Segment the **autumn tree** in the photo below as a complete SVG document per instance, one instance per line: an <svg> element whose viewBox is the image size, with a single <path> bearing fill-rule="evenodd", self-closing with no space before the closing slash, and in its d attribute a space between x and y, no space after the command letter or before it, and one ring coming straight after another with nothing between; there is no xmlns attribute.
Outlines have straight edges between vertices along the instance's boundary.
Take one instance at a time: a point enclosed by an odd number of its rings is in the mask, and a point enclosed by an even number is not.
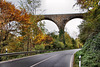
<svg viewBox="0 0 100 67"><path fill-rule="evenodd" d="M43 44L41 43L45 44L49 44L47 45L52 44L53 38L48 35L44 34L38 34L33 40L34 44L38 45L36 44Z"/></svg>
<svg viewBox="0 0 100 67"><path fill-rule="evenodd" d="M34 38L38 36L39 34L43 35L44 39L47 39L43 42L47 44L47 42L49 43L47 38L51 38L50 37L46 35L44 36L41 30L38 26L37 24L38 22L41 18L41 16L37 16L32 14L33 13L28 12L27 9L23 8L20 8L23 10L21 11L15 8L15 6L9 2L7 2L3 0L0 2L1 13L0 16L1 14L0 18L2 22L0 22L1 24L1 28L0 26L1 31L0 35L2 36L2 39L0 39L0 43L2 43L0 45L2 45L6 47L14 46L14 45L13 41L14 42L17 44L18 42L18 45L23 45L23 47L21 46L22 47L21 51L30 51L33 49L31 48L35 46L34 45L33 41L34 43ZM16 33L20 33L17 35L21 35L18 37L14 37L16 38L15 41L11 40L11 38L10 40L11 36L8 36L12 34L11 33L15 35ZM28 4L29 4L32 6L31 3L29 3L29 1L27 0ZM27 6L28 8L31 6ZM13 21L16 23L11 22ZM34 2L30 1L31 2L33 3ZM17 43L15 42L16 40L17 42ZM19 48L16 46L15 46L15 47ZM13 24L13 28L12 26ZM13 38L13 36L11 37ZM12 23L9 23L10 22ZM9 42L11 43L8 43ZM9 44L11 45L8 45ZM14 49L13 50L14 52Z"/></svg>
<svg viewBox="0 0 100 67"><path fill-rule="evenodd" d="M4 43L7 39L9 39L9 34L14 31L17 31L17 29L12 29L12 28L15 28L14 26L12 27L13 22L11 24L9 22L11 22L11 21L16 21L16 22L19 22L19 24L21 24L21 25L29 24L29 23L27 23L29 20L30 17L27 13L25 13L25 10L24 11L21 11L15 8L15 6L13 5L10 2L6 2L5 0L2 0L0 1L0 45L6 46L5 45L8 45ZM15 24L15 26L18 26ZM17 28L17 27L16 28Z"/></svg>
<svg viewBox="0 0 100 67"><path fill-rule="evenodd" d="M40 5L40 0L26 0L24 1L20 1L20 6L21 4L20 8L23 10L27 10L26 11L30 16L29 22L32 24L28 25L24 25L27 26L26 28L22 27L21 34L23 36L25 36L24 39L25 40L27 41L27 51L29 51L31 47L29 46L32 46L34 41L33 42L33 38L37 37L40 33L42 35L43 30L42 32L41 27L41 23L39 26L38 23L41 18L42 18L44 17L37 15L39 16L34 15L36 11L36 10ZM42 24L42 26L43 26L43 25Z"/></svg>
<svg viewBox="0 0 100 67"><path fill-rule="evenodd" d="M84 0L78 0L77 2L77 6L78 5L82 8L80 9L84 9L88 11L87 12L84 16L84 20L82 24L79 26L80 30L80 35L79 36L82 42L85 43L86 39L93 36L98 33L100 32L100 16L99 18L100 14L100 1L98 0L88 0L90 1Z"/></svg>
<svg viewBox="0 0 100 67"><path fill-rule="evenodd" d="M28 13L29 13L33 15L35 15L38 8L39 6L40 8L41 2L40 0L23 0L25 1L21 0L20 1L21 9L23 10L24 8L27 12Z"/></svg>
<svg viewBox="0 0 100 67"><path fill-rule="evenodd" d="M31 49L33 45L33 41L34 37L39 36L37 35L42 34L42 31L41 30L37 25L38 22L36 21L37 17L33 15L34 16L30 16L30 21L27 23L31 23L28 25L24 24L26 25L22 25L21 32L20 33L22 38L23 36L23 43L26 44L27 46L27 51L31 50ZM27 43L25 43L25 42L26 42Z"/></svg>
<svg viewBox="0 0 100 67"><path fill-rule="evenodd" d="M72 43L72 39L66 31L65 34L65 42L67 47L69 48L73 47L74 44Z"/></svg>

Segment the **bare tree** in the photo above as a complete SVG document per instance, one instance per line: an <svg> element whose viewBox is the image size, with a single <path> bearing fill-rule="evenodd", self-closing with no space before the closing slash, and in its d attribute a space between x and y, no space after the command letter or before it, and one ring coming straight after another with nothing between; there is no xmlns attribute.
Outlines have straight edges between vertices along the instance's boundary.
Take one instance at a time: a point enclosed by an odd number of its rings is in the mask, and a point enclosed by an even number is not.
<svg viewBox="0 0 100 67"><path fill-rule="evenodd" d="M41 1L39 0L23 0L25 1L21 0L19 1L21 2L19 2L21 6L21 8L27 10L25 11L33 15L36 14L37 7L38 8L39 8L41 4Z"/></svg>

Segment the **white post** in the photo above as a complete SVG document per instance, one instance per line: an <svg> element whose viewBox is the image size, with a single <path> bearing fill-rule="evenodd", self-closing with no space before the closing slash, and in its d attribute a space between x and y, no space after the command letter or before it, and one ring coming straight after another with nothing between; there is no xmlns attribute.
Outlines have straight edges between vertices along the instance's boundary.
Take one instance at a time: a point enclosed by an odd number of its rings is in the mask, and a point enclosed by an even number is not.
<svg viewBox="0 0 100 67"><path fill-rule="evenodd" d="M79 67L81 67L81 56L79 56Z"/></svg>
<svg viewBox="0 0 100 67"><path fill-rule="evenodd" d="M8 50L6 47L6 55Z"/></svg>
<svg viewBox="0 0 100 67"><path fill-rule="evenodd" d="M99 7L100 5L100 0L98 3Z"/></svg>
<svg viewBox="0 0 100 67"><path fill-rule="evenodd" d="M7 54L8 49L6 47L6 54ZM6 56L6 60L7 60L7 56Z"/></svg>

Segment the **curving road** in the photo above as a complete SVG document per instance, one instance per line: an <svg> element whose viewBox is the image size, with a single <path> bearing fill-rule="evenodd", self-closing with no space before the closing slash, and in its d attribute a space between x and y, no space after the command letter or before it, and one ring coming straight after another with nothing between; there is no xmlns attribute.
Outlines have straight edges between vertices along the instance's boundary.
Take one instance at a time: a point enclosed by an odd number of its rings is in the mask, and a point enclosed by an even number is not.
<svg viewBox="0 0 100 67"><path fill-rule="evenodd" d="M51 53L47 53L39 55L36 55L32 56L19 59L12 60L1 62L0 63L0 67L72 67L73 65L73 59L74 53L78 51L79 50L81 49L74 49L72 50L68 50L55 52Z"/></svg>

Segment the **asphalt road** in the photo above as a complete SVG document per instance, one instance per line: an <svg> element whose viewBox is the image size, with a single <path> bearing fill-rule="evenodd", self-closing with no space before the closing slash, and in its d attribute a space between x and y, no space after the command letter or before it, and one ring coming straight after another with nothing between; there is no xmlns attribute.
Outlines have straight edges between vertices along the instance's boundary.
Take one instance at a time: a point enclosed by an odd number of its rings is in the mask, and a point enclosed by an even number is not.
<svg viewBox="0 0 100 67"><path fill-rule="evenodd" d="M75 49L71 50L68 50L56 52L51 53L47 53L39 55L36 55L32 56L19 59L6 61L7 62L0 62L0 67L72 67L73 63L72 64L73 60L73 54L79 50L80 49Z"/></svg>

